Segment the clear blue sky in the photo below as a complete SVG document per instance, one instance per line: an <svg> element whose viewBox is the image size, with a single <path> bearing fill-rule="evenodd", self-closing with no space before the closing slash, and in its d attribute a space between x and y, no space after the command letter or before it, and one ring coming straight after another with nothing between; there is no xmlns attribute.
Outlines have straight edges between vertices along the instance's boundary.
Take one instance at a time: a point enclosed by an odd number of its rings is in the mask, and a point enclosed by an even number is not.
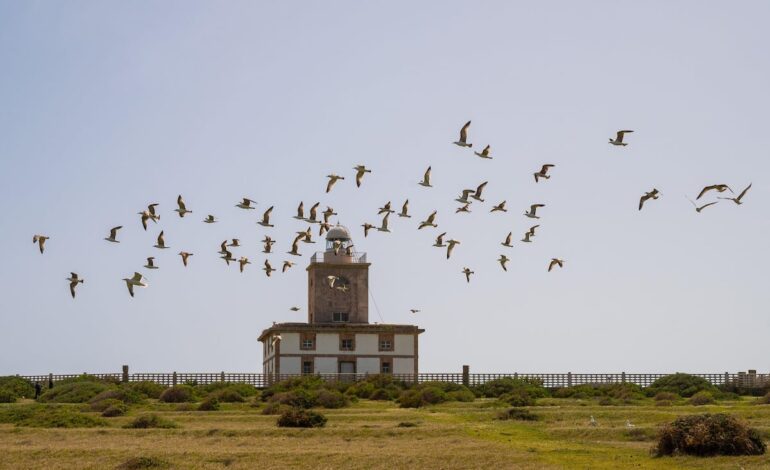
<svg viewBox="0 0 770 470"><path fill-rule="evenodd" d="M114 371L129 363L134 371L261 371L260 331L275 321L305 320L307 244L299 265L285 275L263 276L260 239L268 232L279 241L270 260L280 266L294 232L307 226L290 218L300 200L334 206L371 262L371 288L382 318L372 304L370 320L421 325L421 371L457 371L466 363L475 371L680 371L703 372L770 368L769 208L768 111L770 107L770 5L766 2L353 2L24 2L0 0L0 258L0 374ZM697 215L684 195L694 197L705 184L727 183L737 190L754 182L741 207L725 200ZM410 221L391 219L393 233L362 236L361 222L378 223L377 208L390 199L398 207L408 196L414 216ZM517 241L531 224L522 211L534 202L546 203L535 242L506 250L498 244L511 229ZM417 221L436 208L439 229L462 242L449 261L432 245L436 230L416 230ZM237 253L255 262L242 276L215 255L220 241L235 236L246 244ZM458 192L487 180L486 201L469 214L454 214ZM491 143L494 160L482 160L451 144L468 118L475 149ZM160 202L161 223L143 232L136 213L151 202ZM122 280L139 269L151 285L130 299ZM625 149L609 146L606 140L622 127L636 130ZM262 210L273 204L277 228L266 230L255 223ZM73 302L65 279L74 270L87 280ZM535 185L531 174L544 163L556 163L551 180ZM195 213L181 220L171 211L180 192ZM638 197L655 186L664 196L637 212ZM374 170L356 190L352 167L361 162ZM258 200L258 210L247 213L232 206L244 195ZM30 240L35 232L52 236L42 257ZM347 176L328 196L323 193L330 171ZM433 190L416 185L427 165L433 165ZM162 253L151 247L161 227L172 249ZM123 225L118 246L102 240L114 225ZM565 258L564 270L546 273L549 258ZM506 274L494 260L503 252L513 259ZM153 254L162 268L152 273L140 267ZM507 199L508 214L488 213L490 206ZM183 249L195 253L186 270L176 253ZM460 272L465 265L477 272L469 285ZM209 212L222 220L211 226L200 222Z"/></svg>

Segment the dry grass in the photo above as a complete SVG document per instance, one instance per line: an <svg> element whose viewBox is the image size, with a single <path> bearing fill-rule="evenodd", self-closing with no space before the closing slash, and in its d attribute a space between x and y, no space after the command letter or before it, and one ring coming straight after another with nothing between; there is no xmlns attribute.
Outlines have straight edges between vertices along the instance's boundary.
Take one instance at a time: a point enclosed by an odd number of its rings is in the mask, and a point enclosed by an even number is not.
<svg viewBox="0 0 770 470"><path fill-rule="evenodd" d="M529 408L543 419L535 422L499 421L494 418L502 408L492 407L490 402L451 403L420 409L402 409L389 402L362 401L349 408L321 411L329 418L325 429L287 429L275 427L276 416L266 416L247 404L224 404L217 412L174 411L172 406L156 403L133 407L127 416L110 419L108 428L66 429L25 428L0 424L0 469L96 469L115 468L127 462L158 462L168 466L138 468L231 469L272 468L358 468L362 469L421 468L513 468L532 469L555 468L732 468L770 468L770 456L717 458L651 458L649 452L658 426L683 414L724 411L738 415L761 430L766 439L770 433L770 407L752 406L749 400L702 407L684 406L656 407L652 401L642 406L602 407L575 400L548 400L556 405ZM138 415L150 411L180 424L176 429L121 429L123 425ZM589 415L594 415L600 426L588 426ZM634 430L625 429L626 418L636 425ZM398 426L404 422L416 423L413 427Z"/></svg>

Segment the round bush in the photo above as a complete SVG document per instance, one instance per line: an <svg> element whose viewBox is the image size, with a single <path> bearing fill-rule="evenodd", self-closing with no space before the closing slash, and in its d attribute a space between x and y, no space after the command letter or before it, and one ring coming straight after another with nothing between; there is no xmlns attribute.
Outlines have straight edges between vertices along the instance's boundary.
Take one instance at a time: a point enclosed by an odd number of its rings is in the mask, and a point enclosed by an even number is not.
<svg viewBox="0 0 770 470"><path fill-rule="evenodd" d="M216 397L213 396L208 398L201 402L197 409L199 411L214 411L219 410L219 402Z"/></svg>
<svg viewBox="0 0 770 470"><path fill-rule="evenodd" d="M661 431L658 443L653 452L658 456L674 455L683 454L701 456L730 455L759 455L765 453L766 447L758 431L747 426L733 417L725 414L703 414L682 417L667 425Z"/></svg>
<svg viewBox="0 0 770 470"><path fill-rule="evenodd" d="M676 394L671 392L659 392L655 395L654 399L657 401L667 401L672 402L679 398L680 397Z"/></svg>
<svg viewBox="0 0 770 470"><path fill-rule="evenodd" d="M58 383L54 388L46 390L40 397L38 401L53 403L86 403L99 394L107 390L115 387L115 386L100 382L90 381L82 379L78 380L74 380L64 383Z"/></svg>
<svg viewBox="0 0 770 470"><path fill-rule="evenodd" d="M195 402L195 396L193 387L186 385L177 385L163 391L159 397L159 401L168 403L172 403Z"/></svg>
<svg viewBox="0 0 770 470"><path fill-rule="evenodd" d="M318 393L300 388L292 391L278 392L270 397L270 401L276 402L293 407L300 408L311 408L316 405L317 395Z"/></svg>
<svg viewBox="0 0 770 470"><path fill-rule="evenodd" d="M117 403L112 405L108 407L102 412L101 417L114 417L121 416L125 414L127 410L127 406L122 402Z"/></svg>
<svg viewBox="0 0 770 470"><path fill-rule="evenodd" d="M124 428L136 429L155 428L174 428L178 426L171 421L165 419L155 414L145 414L137 417L133 420L125 425Z"/></svg>
<svg viewBox="0 0 770 470"><path fill-rule="evenodd" d="M232 403L245 401L244 397L235 389L229 388L225 388L213 393L211 396L220 402Z"/></svg>
<svg viewBox="0 0 770 470"><path fill-rule="evenodd" d="M467 389L463 390L457 390L451 391L447 393L447 399L450 401L469 402L473 402L476 397L474 393Z"/></svg>
<svg viewBox="0 0 770 470"><path fill-rule="evenodd" d="M116 399L108 398L104 399L90 402L86 409L91 411L102 412L108 408L115 405L120 405L125 404L121 401Z"/></svg>
<svg viewBox="0 0 770 470"><path fill-rule="evenodd" d="M215 382L199 387L202 391L204 395L214 392L222 392L226 390L234 392L243 397L249 397L255 395L260 391L251 385L243 383L223 382Z"/></svg>
<svg viewBox="0 0 770 470"><path fill-rule="evenodd" d="M516 389L499 397L499 400L509 404L514 407L535 406L535 398L530 395L525 389Z"/></svg>
<svg viewBox="0 0 770 470"><path fill-rule="evenodd" d="M676 373L659 378L654 382L645 390L648 396L653 396L660 392L670 392L686 398L690 397L701 391L707 391L712 393L717 393L718 389L704 378L682 373Z"/></svg>
<svg viewBox="0 0 770 470"><path fill-rule="evenodd" d="M476 387L476 389L481 396L492 398L497 398L502 396L515 390L525 390L532 398L539 398L547 396L547 391L542 385L541 381L533 379L515 379L508 376L503 378L495 379Z"/></svg>
<svg viewBox="0 0 770 470"><path fill-rule="evenodd" d="M136 392L148 398L158 399L163 392L167 387L151 381L140 381L136 382L130 382L121 386L122 388Z"/></svg>
<svg viewBox="0 0 770 470"><path fill-rule="evenodd" d="M144 396L138 392L134 390L122 388L115 389L111 389L103 391L92 398L89 403L93 404L100 401L112 399L120 401L127 404L134 404L144 402Z"/></svg>
<svg viewBox="0 0 770 470"><path fill-rule="evenodd" d="M0 403L14 403L18 400L18 395L12 390L3 388L0 388Z"/></svg>
<svg viewBox="0 0 770 470"><path fill-rule="evenodd" d="M393 399L393 392L383 388L381 388L373 391L368 397L368 399L373 400L389 400Z"/></svg>
<svg viewBox="0 0 770 470"><path fill-rule="evenodd" d="M11 393L17 398L33 398L35 392L33 383L26 379L15 376L5 376L0 378L0 390L4 390Z"/></svg>
<svg viewBox="0 0 770 470"><path fill-rule="evenodd" d="M761 397L757 400L757 404L759 404L770 405L770 392L769 392L762 397Z"/></svg>
<svg viewBox="0 0 770 470"><path fill-rule="evenodd" d="M347 397L338 391L334 390L319 390L316 400L316 404L324 408L331 409L342 408L349 405L349 401Z"/></svg>
<svg viewBox="0 0 770 470"><path fill-rule="evenodd" d="M709 404L713 404L715 401L713 396L710 392L702 391L695 394L688 400L690 404L697 406Z"/></svg>
<svg viewBox="0 0 770 470"><path fill-rule="evenodd" d="M539 416L532 413L528 410L524 408L517 408L515 407L498 413L497 418L501 420L510 420L531 421L539 420Z"/></svg>
<svg viewBox="0 0 770 470"><path fill-rule="evenodd" d="M304 428L321 427L325 426L327 418L321 414L310 410L308 410L293 408L282 413L277 421L277 425L280 427L300 427Z"/></svg>
<svg viewBox="0 0 770 470"><path fill-rule="evenodd" d="M279 415L293 408L289 406L281 404L277 402L270 402L262 409L261 414L266 415Z"/></svg>

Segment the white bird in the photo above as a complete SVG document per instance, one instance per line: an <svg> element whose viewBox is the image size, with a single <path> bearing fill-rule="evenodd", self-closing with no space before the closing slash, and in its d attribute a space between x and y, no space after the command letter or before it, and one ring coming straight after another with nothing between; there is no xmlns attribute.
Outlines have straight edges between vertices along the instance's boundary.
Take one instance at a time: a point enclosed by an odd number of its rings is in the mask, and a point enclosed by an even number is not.
<svg viewBox="0 0 770 470"><path fill-rule="evenodd" d="M329 275L326 277L329 288L334 288L336 283L341 279L337 276L333 275Z"/></svg>
<svg viewBox="0 0 770 470"><path fill-rule="evenodd" d="M143 227L146 232L147 228L147 221L152 218L149 212L145 210L145 211L139 213L137 213L141 215L141 222Z"/></svg>
<svg viewBox="0 0 770 470"><path fill-rule="evenodd" d="M548 169L553 167L556 165L550 164L544 164L539 172L534 173L534 177L537 184L539 182L539 178L550 179L550 175L547 175Z"/></svg>
<svg viewBox="0 0 770 470"><path fill-rule="evenodd" d="M628 419L627 418L625 425L625 427L629 429L637 427Z"/></svg>
<svg viewBox="0 0 770 470"><path fill-rule="evenodd" d="M728 185L724 184L717 184L713 185L705 186L696 198L696 200L700 199L705 193L712 190L716 190L716 191L721 193L727 190L729 190L732 194L733 192L732 190Z"/></svg>
<svg viewBox="0 0 770 470"><path fill-rule="evenodd" d="M111 228L109 237L105 238L107 241L115 243L119 243L120 242L116 239L117 231L121 229L123 227L121 226L116 226L116 227Z"/></svg>
<svg viewBox="0 0 770 470"><path fill-rule="evenodd" d="M284 273L290 268L295 265L294 264L294 263L290 261L283 261L282 272L283 273Z"/></svg>
<svg viewBox="0 0 770 470"><path fill-rule="evenodd" d="M512 232L509 232L504 241L504 242L501 243L502 246L508 247L512 247L512 243L511 245L512 239Z"/></svg>
<svg viewBox="0 0 770 470"><path fill-rule="evenodd" d="M178 212L180 218L185 216L184 215L188 213L192 213L192 211L187 210L183 199L181 195L178 195L177 202L178 208L174 211Z"/></svg>
<svg viewBox="0 0 770 470"><path fill-rule="evenodd" d="M326 189L326 193L330 192L332 188L338 180L344 180L345 178L341 176L335 174L326 175L328 179L329 178Z"/></svg>
<svg viewBox="0 0 770 470"><path fill-rule="evenodd" d="M436 239L435 243L432 245L435 247L444 247L448 246L444 243L443 238L446 234L448 232L443 232L443 233L437 236Z"/></svg>
<svg viewBox="0 0 770 470"><path fill-rule="evenodd" d="M147 258L147 262L144 266L145 268L150 269L158 269L158 265L157 267L154 263L154 257L149 257Z"/></svg>
<svg viewBox="0 0 770 470"><path fill-rule="evenodd" d="M408 214L408 208L409 200L407 199L402 206L401 212L397 215L400 217L409 218L412 216Z"/></svg>
<svg viewBox="0 0 770 470"><path fill-rule="evenodd" d="M281 341L282 339L280 335L276 335L272 338L271 342L274 346L274 344Z"/></svg>
<svg viewBox="0 0 770 470"><path fill-rule="evenodd" d="M598 424L594 417L591 414L590 419L590 423L589 421L590 426L596 427Z"/></svg>
<svg viewBox="0 0 770 470"><path fill-rule="evenodd" d="M211 224L212 223L216 223L217 221L214 216L209 214L203 221L205 223Z"/></svg>
<svg viewBox="0 0 770 470"><path fill-rule="evenodd" d="M714 205L718 203L718 201L714 201L703 205L699 207L695 202L688 198L687 198L689 202L693 205L697 213L699 213L704 209L707 207ZM719 198L722 199L730 199L728 198Z"/></svg>
<svg viewBox="0 0 770 470"><path fill-rule="evenodd" d="M389 211L388 213L386 213L382 220L381 225L381 226L377 228L378 231L383 232L391 232L388 228L388 221L390 213Z"/></svg>
<svg viewBox="0 0 770 470"><path fill-rule="evenodd" d="M148 205L147 210L151 219L156 223L160 220L160 215L156 213L156 209L155 208L160 204L156 203L153 203Z"/></svg>
<svg viewBox="0 0 770 470"><path fill-rule="evenodd" d="M499 259L498 260L500 263L503 269L503 270L507 272L507 270L506 263L511 260L503 254L501 254Z"/></svg>
<svg viewBox="0 0 770 470"><path fill-rule="evenodd" d="M471 121L468 121L461 129L460 133L460 137L458 141L454 142L454 144L463 147L472 147L472 144L468 143L467 142L467 131L470 125L471 125Z"/></svg>
<svg viewBox="0 0 770 470"><path fill-rule="evenodd" d="M264 263L264 265L263 269L266 273L267 277L270 277L272 272L276 270L277 269L272 268L271 263L270 265L269 260L266 259Z"/></svg>
<svg viewBox="0 0 770 470"><path fill-rule="evenodd" d="M37 243L38 244L40 253L43 254L44 252L44 247L46 240L50 239L50 237L42 235L33 235L33 243Z"/></svg>
<svg viewBox="0 0 770 470"><path fill-rule="evenodd" d="M141 273L135 272L132 278L124 278L121 280L125 281L130 295L134 298L134 287L139 287L144 288L148 286L143 277Z"/></svg>
<svg viewBox="0 0 770 470"><path fill-rule="evenodd" d="M164 231L161 231L157 238L157 242L154 246L155 248L162 249L166 249L170 248L165 245L164 235Z"/></svg>
<svg viewBox="0 0 770 470"><path fill-rule="evenodd" d="M609 143L616 146L625 146L628 144L623 142L624 136L625 134L635 132L632 130L618 130L616 136L617 137L613 140L612 138L609 139Z"/></svg>
<svg viewBox="0 0 770 470"><path fill-rule="evenodd" d="M335 256L338 256L339 254L340 248L341 250L342 245L341 241L337 240L334 240L332 244L333 249Z"/></svg>
<svg viewBox="0 0 770 470"><path fill-rule="evenodd" d="M306 220L311 223L318 223L317 216L317 210L320 204L320 202L316 202L313 206L312 205L309 211L310 215Z"/></svg>
<svg viewBox="0 0 770 470"><path fill-rule="evenodd" d="M549 264L548 271L549 273L555 265L557 265L561 268L563 268L563 266L564 260L556 258L552 258Z"/></svg>
<svg viewBox="0 0 770 470"><path fill-rule="evenodd" d="M461 242L453 239L451 239L447 241L447 256L446 254L447 259L449 259L453 250L455 246Z"/></svg>
<svg viewBox="0 0 770 470"><path fill-rule="evenodd" d="M721 199L730 200L734 202L738 205L742 205L742 199L743 197L752 186L751 182L737 197L733 198L725 198L719 197L719 199Z"/></svg>
<svg viewBox="0 0 770 470"><path fill-rule="evenodd" d="M490 151L490 145L487 145L483 150L481 153L477 152L474 152L474 154L481 158L486 159L491 159L493 158L489 155Z"/></svg>
<svg viewBox="0 0 770 470"><path fill-rule="evenodd" d="M366 168L364 165L358 165L354 167L354 170L356 170L356 183L357 187L361 186L362 179L365 173L371 173L371 170Z"/></svg>
<svg viewBox="0 0 770 470"><path fill-rule="evenodd" d="M256 208L251 206L252 203L256 205L256 201L249 199L244 197L240 203L236 204L235 208L236 207L243 209L254 209Z"/></svg>
<svg viewBox="0 0 770 470"><path fill-rule="evenodd" d="M364 234L366 238L370 229L375 228L372 224L368 223L365 223L361 225L364 229Z"/></svg>
<svg viewBox="0 0 770 470"><path fill-rule="evenodd" d="M306 231L295 232L300 236L296 238L301 238L304 243L315 243L312 239L312 228L309 226Z"/></svg>
<svg viewBox="0 0 770 470"><path fill-rule="evenodd" d="M429 165L424 175L423 180L418 183L420 185L426 187L432 187L431 182L430 184L431 168Z"/></svg>
<svg viewBox="0 0 770 470"><path fill-rule="evenodd" d="M304 203L302 200L297 208L297 215L294 216L295 219L300 220L305 220L304 213Z"/></svg>
<svg viewBox="0 0 770 470"><path fill-rule="evenodd" d="M186 268L188 264L188 258L193 255L193 253L185 252L186 251L181 251L179 254L182 258L183 263Z"/></svg>
<svg viewBox="0 0 770 470"><path fill-rule="evenodd" d="M500 203L492 208L490 211L490 212L494 212L498 211L507 212L507 209L505 208L506 202L505 200Z"/></svg>
<svg viewBox="0 0 770 470"><path fill-rule="evenodd" d="M538 219L540 218L536 214L537 209L541 207L545 207L545 204L532 204L529 211L525 211L524 215L530 218L533 218Z"/></svg>
<svg viewBox="0 0 770 470"><path fill-rule="evenodd" d="M263 214L262 220L258 222L257 223L262 226L267 227L274 227L274 225L270 224L270 216L273 209L273 206L272 206L266 210Z"/></svg>
<svg viewBox="0 0 770 470"><path fill-rule="evenodd" d="M642 196L641 196L638 209L641 211L645 202L646 201L650 199L657 200L659 197L659 191L653 187L653 191L647 192Z"/></svg>
<svg viewBox="0 0 770 470"><path fill-rule="evenodd" d="M71 272L71 277L66 279L71 282L69 283L72 298L74 299L76 294L75 289L79 283L84 283L83 279L79 278L77 273Z"/></svg>
<svg viewBox="0 0 770 470"><path fill-rule="evenodd" d="M426 219L419 224L418 229L418 230L427 227L432 227L437 228L437 223L436 225L435 220L437 213L438 212L434 210Z"/></svg>
<svg viewBox="0 0 770 470"><path fill-rule="evenodd" d="M466 280L469 284L470 280L470 275L475 273L473 272L475 271L471 271L469 268L465 267L464 268L461 272L466 275Z"/></svg>

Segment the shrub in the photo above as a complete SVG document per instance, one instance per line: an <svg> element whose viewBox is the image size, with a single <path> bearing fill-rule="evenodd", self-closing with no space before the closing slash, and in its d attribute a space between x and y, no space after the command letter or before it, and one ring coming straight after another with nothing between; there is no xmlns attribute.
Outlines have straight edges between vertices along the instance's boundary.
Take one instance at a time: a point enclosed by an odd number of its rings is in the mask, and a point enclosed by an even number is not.
<svg viewBox="0 0 770 470"><path fill-rule="evenodd" d="M688 374L680 373L676 373L659 378L646 389L647 396L654 396L661 391L674 393L686 398L690 397L701 391L707 391L713 393L718 392L717 388L705 379Z"/></svg>
<svg viewBox="0 0 770 470"><path fill-rule="evenodd" d="M137 382L130 382L121 386L122 388L136 392L145 396L148 398L158 399L163 392L167 387L151 381L139 381Z"/></svg>
<svg viewBox="0 0 770 470"><path fill-rule="evenodd" d="M327 418L321 414L313 411L293 408L282 413L277 421L277 425L280 427L300 427L305 428L318 427L322 427L326 424Z"/></svg>
<svg viewBox="0 0 770 470"><path fill-rule="evenodd" d="M768 393L758 399L757 399L756 403L759 404L770 405L770 392L768 392Z"/></svg>
<svg viewBox="0 0 770 470"><path fill-rule="evenodd" d="M539 416L532 413L528 410L524 408L519 408L515 407L504 411L499 412L497 415L497 419L502 420L510 420L531 421L539 420Z"/></svg>
<svg viewBox="0 0 770 470"><path fill-rule="evenodd" d="M270 401L298 408L311 408L316 405L317 396L316 392L300 388L292 391L280 392L273 395L269 398Z"/></svg>
<svg viewBox="0 0 770 470"><path fill-rule="evenodd" d="M395 398L398 394L398 390L392 391L388 389L384 388L380 388L374 390L368 397L368 399L373 400L391 400Z"/></svg>
<svg viewBox="0 0 770 470"><path fill-rule="evenodd" d="M119 400L115 399L108 398L106 399L96 401L92 401L88 406L84 408L84 411L91 411L102 412L111 406L116 405L123 405L124 403Z"/></svg>
<svg viewBox="0 0 770 470"><path fill-rule="evenodd" d="M660 407L667 406L672 406L673 404L673 402L672 401L664 400L660 400L655 402L655 406L662 406Z"/></svg>
<svg viewBox="0 0 770 470"><path fill-rule="evenodd" d="M466 388L465 390L457 390L451 391L447 393L447 398L449 401L470 402L475 401L475 394Z"/></svg>
<svg viewBox="0 0 770 470"><path fill-rule="evenodd" d="M292 407L282 404L278 402L270 402L262 409L261 413L264 415L279 415L293 408Z"/></svg>
<svg viewBox="0 0 770 470"><path fill-rule="evenodd" d="M499 397L499 400L507 403L515 407L531 406L535 405L535 398L530 395L527 390L523 389L514 389L514 390Z"/></svg>
<svg viewBox="0 0 770 470"><path fill-rule="evenodd" d="M300 390L307 391L313 391L330 386L320 376L312 375L307 375L305 376L291 378L277 383L269 387L262 391L262 395L263 399L267 400L275 394L283 392L296 391Z"/></svg>
<svg viewBox="0 0 770 470"><path fill-rule="evenodd" d="M40 396L39 401L53 403L84 403L88 402L97 395L115 386L99 381L93 381L82 379L67 379L72 381L64 383L59 383L53 388L46 391Z"/></svg>
<svg viewBox="0 0 770 470"><path fill-rule="evenodd" d="M539 398L547 396L547 391L542 385L541 381L534 379L515 379L510 377L506 377L489 381L476 387L475 390L482 396L490 398L497 398L505 394L513 392L515 390L525 390L532 398Z"/></svg>
<svg viewBox="0 0 770 470"><path fill-rule="evenodd" d="M159 401L168 403L172 403L195 402L195 396L194 389L188 385L177 385L164 390L159 397Z"/></svg>
<svg viewBox="0 0 770 470"><path fill-rule="evenodd" d="M112 389L106 390L93 397L89 402L90 404L94 404L100 401L112 399L120 401L126 404L134 404L144 402L144 396L138 392L134 390L122 388L118 388L116 389Z"/></svg>
<svg viewBox="0 0 770 470"><path fill-rule="evenodd" d="M578 399L597 398L608 398L625 402L643 399L645 394L638 385L630 383L610 383L606 384L585 384L557 389L553 395L559 398L574 398Z"/></svg>
<svg viewBox="0 0 770 470"><path fill-rule="evenodd" d="M210 397L222 402L230 403L241 402L245 401L244 397L235 389L231 388L225 388L220 390L213 393Z"/></svg>
<svg viewBox="0 0 770 470"><path fill-rule="evenodd" d="M766 447L757 430L748 427L734 417L724 414L703 414L682 417L667 425L661 431L657 445L653 450L655 455L660 456L682 454L701 456L727 455L759 455L765 453Z"/></svg>
<svg viewBox="0 0 770 470"><path fill-rule="evenodd" d="M219 409L219 402L216 397L211 396L201 402L197 409L199 411L215 411Z"/></svg>
<svg viewBox="0 0 770 470"><path fill-rule="evenodd" d="M251 385L243 383L221 382L216 382L199 387L202 390L203 394L210 394L213 392L217 392L221 393L226 390L236 393L242 397L248 397L256 395L258 393L258 389Z"/></svg>
<svg viewBox="0 0 770 470"><path fill-rule="evenodd" d="M28 405L0 408L0 423L5 423L14 424L18 426L33 427L62 428L73 428L105 426L106 422L100 418L81 413L69 406L32 404L34 405Z"/></svg>
<svg viewBox="0 0 770 470"><path fill-rule="evenodd" d="M340 392L336 390L319 390L316 401L317 405L329 409L342 408L348 406L350 402L348 398Z"/></svg>
<svg viewBox="0 0 770 470"><path fill-rule="evenodd" d="M415 388L406 390L401 393L397 400L401 408L416 408L431 404L436 404L444 402L448 400L446 392L436 387L426 387L422 388Z"/></svg>
<svg viewBox="0 0 770 470"><path fill-rule="evenodd" d="M101 417L115 417L124 415L127 411L128 407L122 402L117 403L112 405L108 407L102 412Z"/></svg>
<svg viewBox="0 0 770 470"><path fill-rule="evenodd" d="M137 417L133 420L125 425L124 428L134 429L157 428L173 428L177 427L176 423L161 417L155 414L145 414Z"/></svg>
<svg viewBox="0 0 770 470"><path fill-rule="evenodd" d="M676 394L671 392L659 392L655 395L654 399L657 401L667 401L672 402L678 399L680 397Z"/></svg>
<svg viewBox="0 0 770 470"><path fill-rule="evenodd" d="M11 392L9 393L16 397L12 400L14 401L19 398L33 398L35 392L33 383L26 379L15 376L5 376L0 378L0 391Z"/></svg>
<svg viewBox="0 0 770 470"><path fill-rule="evenodd" d="M10 389L0 388L0 403L15 403L19 397L14 391Z"/></svg>
<svg viewBox="0 0 770 470"><path fill-rule="evenodd" d="M713 404L715 400L712 394L706 391L702 391L695 394L688 400L690 404L697 406L709 404Z"/></svg>
<svg viewBox="0 0 770 470"><path fill-rule="evenodd" d="M417 423L411 422L399 422L397 426L398 427L403 428L416 427L417 425Z"/></svg>
<svg viewBox="0 0 770 470"><path fill-rule="evenodd" d="M170 464L169 463L154 457L145 457L137 457L131 458L119 465L115 470L131 470L154 469L162 469L169 468Z"/></svg>

